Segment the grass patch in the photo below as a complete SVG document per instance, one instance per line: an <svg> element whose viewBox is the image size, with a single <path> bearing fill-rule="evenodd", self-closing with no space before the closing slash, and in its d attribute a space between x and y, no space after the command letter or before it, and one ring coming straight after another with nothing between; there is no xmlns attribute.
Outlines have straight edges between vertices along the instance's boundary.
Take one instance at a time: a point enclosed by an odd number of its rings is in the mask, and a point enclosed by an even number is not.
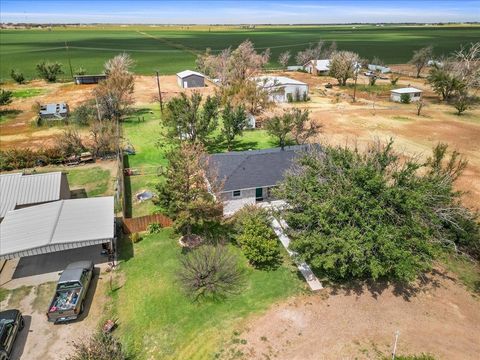
<svg viewBox="0 0 480 360"><path fill-rule="evenodd" d="M27 296L28 296L32 289L32 286L21 286L21 287L13 289L9 291L10 295L7 307L10 308L18 308L20 304L21 301Z"/></svg>
<svg viewBox="0 0 480 360"><path fill-rule="evenodd" d="M118 290L115 309L121 325L118 330L118 334L129 352L133 352L141 359L201 359L212 358L221 345L230 340L230 335L241 320L251 314L266 310L273 303L299 292L303 284L298 278L296 267L284 265L270 272L256 270L247 266L247 261L236 247L232 249L241 256L243 266L246 268L247 286L239 295L232 296L223 301L194 303L188 300L179 287L175 279L182 252L171 229L163 229L161 233L147 236L140 242L134 245L135 256L122 264L121 269L127 280L122 288Z"/></svg>
<svg viewBox="0 0 480 360"><path fill-rule="evenodd" d="M106 195L110 195L113 193L112 184L112 179L110 171L97 167L85 169L73 169L68 171L67 176L69 184L71 189L85 189L87 197L90 197Z"/></svg>
<svg viewBox="0 0 480 360"><path fill-rule="evenodd" d="M412 121L413 121L413 119L409 117L403 116L394 116L390 118L397 121L407 122Z"/></svg>
<svg viewBox="0 0 480 360"><path fill-rule="evenodd" d="M46 91L45 89L35 88L29 88L25 89L17 90L13 91L13 97L22 99L23 98L27 98L37 96L44 93Z"/></svg>
<svg viewBox="0 0 480 360"><path fill-rule="evenodd" d="M20 110L12 109L9 109L5 110L0 110L0 123L2 123L13 119L23 111Z"/></svg>
<svg viewBox="0 0 480 360"><path fill-rule="evenodd" d="M8 296L9 295L9 291L7 289L1 288L0 289L0 303L4 301Z"/></svg>
<svg viewBox="0 0 480 360"><path fill-rule="evenodd" d="M33 309L40 313L44 312L48 307L56 288L56 282L48 282L39 285L35 287L35 297L32 304Z"/></svg>
<svg viewBox="0 0 480 360"><path fill-rule="evenodd" d="M382 94L388 94L390 90L391 90L395 87L390 84L377 84L373 85L361 84L357 84L357 92L373 93ZM348 84L345 86L340 86L341 89L349 89L353 90L354 88L354 84Z"/></svg>
<svg viewBox="0 0 480 360"><path fill-rule="evenodd" d="M461 282L471 291L480 296L480 267L478 264L468 260L460 256L456 256L451 254L445 254L441 260L445 266L447 270L456 274Z"/></svg>

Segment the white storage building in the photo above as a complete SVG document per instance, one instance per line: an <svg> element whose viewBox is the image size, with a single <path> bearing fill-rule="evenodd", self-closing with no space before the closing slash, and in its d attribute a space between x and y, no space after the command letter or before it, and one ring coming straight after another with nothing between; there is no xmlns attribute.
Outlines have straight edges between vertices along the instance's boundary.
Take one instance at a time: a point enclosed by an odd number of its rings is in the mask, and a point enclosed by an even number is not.
<svg viewBox="0 0 480 360"><path fill-rule="evenodd" d="M185 70L176 74L177 76L177 82L180 87L185 88L191 88L204 87L205 85L205 76L201 73L189 70Z"/></svg>
<svg viewBox="0 0 480 360"><path fill-rule="evenodd" d="M391 101L397 102L401 102L401 96L404 94L408 94L410 97L410 102L416 102L420 100L422 95L422 90L416 88L410 87L406 87L408 88L403 88L392 90L391 91Z"/></svg>
<svg viewBox="0 0 480 360"><path fill-rule="evenodd" d="M309 87L306 83L293 79L287 77L279 76L262 76L257 78L256 77L257 84L262 87L269 92L269 96L271 101L280 102L287 102L290 96L294 99L301 100L306 96L308 96Z"/></svg>

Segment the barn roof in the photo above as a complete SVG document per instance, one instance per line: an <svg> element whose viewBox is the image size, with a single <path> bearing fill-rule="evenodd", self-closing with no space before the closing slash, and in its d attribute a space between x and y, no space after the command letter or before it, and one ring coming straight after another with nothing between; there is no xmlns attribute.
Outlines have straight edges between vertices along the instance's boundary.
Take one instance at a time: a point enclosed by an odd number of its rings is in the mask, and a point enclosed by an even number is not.
<svg viewBox="0 0 480 360"><path fill-rule="evenodd" d="M310 145L298 145L296 146L289 146L282 150L279 148L212 154L209 162L211 174L215 175L219 181L223 182L223 191L228 191L261 187L272 186L276 184L283 179L285 171L289 169L293 163L293 160L303 151L307 150Z"/></svg>
<svg viewBox="0 0 480 360"><path fill-rule="evenodd" d="M190 70L185 70L183 71L176 74L176 75L181 78L185 78L192 75L196 75L199 76L204 77L204 75L198 72Z"/></svg>
<svg viewBox="0 0 480 360"><path fill-rule="evenodd" d="M3 174L0 175L0 218L3 218L7 212L14 209L18 205L25 205L59 200L61 195L61 186L62 172L51 172L49 173L26 175L21 173Z"/></svg>
<svg viewBox="0 0 480 360"><path fill-rule="evenodd" d="M113 197L99 197L79 199L62 200L10 211L8 212L0 225L0 258L6 259L52 252L92 245L110 241L114 236L114 202Z"/></svg>

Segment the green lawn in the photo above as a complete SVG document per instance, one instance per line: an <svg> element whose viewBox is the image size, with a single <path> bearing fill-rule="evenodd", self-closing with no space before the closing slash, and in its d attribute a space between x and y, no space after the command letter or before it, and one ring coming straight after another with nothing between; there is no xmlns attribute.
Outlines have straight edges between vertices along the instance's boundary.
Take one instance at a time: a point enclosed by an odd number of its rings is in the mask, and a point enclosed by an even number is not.
<svg viewBox="0 0 480 360"><path fill-rule="evenodd" d="M113 195L113 180L110 171L97 167L83 169L81 168L67 170L67 176L70 188L73 190L78 189L85 189L87 197L90 197L106 195Z"/></svg>
<svg viewBox="0 0 480 360"><path fill-rule="evenodd" d="M215 51L236 46L246 39L252 40L260 51L271 47L271 66L278 66L276 61L280 53L287 50L295 53L320 40L329 42L336 41L340 49L356 51L364 58L380 57L387 63L404 63L410 59L414 50L432 44L437 56L446 55L450 53L461 45L476 41L480 38L480 26L471 25L441 26L402 26L396 25L377 27L369 25L343 26L258 26L254 29L243 29L237 26L190 26L186 27L158 26L131 26L125 27L103 25L81 28L61 28L25 30L0 30L0 81L10 80L10 70L15 68L24 73L27 78L37 77L35 65L42 60L58 61L64 64L64 79L70 78L65 42L67 42L73 68L83 67L90 73L100 72L106 60L125 50L136 60L135 72L142 74L152 74L158 69L163 74L171 74L195 66L196 54L203 52L208 47Z"/></svg>
<svg viewBox="0 0 480 360"><path fill-rule="evenodd" d="M211 359L221 350L222 346L233 339L234 331L241 328L242 321L249 315L263 311L275 302L300 292L304 284L297 276L297 269L288 263L271 272L255 270L248 266L246 260L238 249L232 246L233 250L239 254L246 269L246 286L240 294L232 296L223 301L192 303L184 294L176 281L176 275L182 251L170 229L165 229L159 234L147 236L140 242L134 245L135 257L129 259L121 265L120 276L125 275L126 280L124 285L114 293L113 300L120 326L117 333L128 351L135 352L139 359L174 359L178 360Z"/></svg>
<svg viewBox="0 0 480 360"><path fill-rule="evenodd" d="M27 89L15 90L13 93L13 97L16 98L27 98L40 95L41 94L45 92L45 89L35 88L25 88Z"/></svg>
<svg viewBox="0 0 480 360"><path fill-rule="evenodd" d="M161 129L160 120L160 113L157 103L148 107L139 109L135 114L128 118L123 123L123 130L125 138L132 143L136 150L136 154L126 157L125 167L136 168L141 174L128 177L126 183L127 193L129 188L133 198L135 194L143 190L154 190L155 186L158 182L158 168L166 165L165 153L166 149L163 147L157 147ZM242 136L238 138L234 150L242 150L267 148L275 146L275 144L270 136L263 130L250 130L244 132ZM157 209L152 202L148 201L140 203L132 199L132 216L140 216L150 214ZM210 153L219 152L223 152L227 150L226 145L215 141L220 132L219 130L212 135L212 144L208 149Z"/></svg>

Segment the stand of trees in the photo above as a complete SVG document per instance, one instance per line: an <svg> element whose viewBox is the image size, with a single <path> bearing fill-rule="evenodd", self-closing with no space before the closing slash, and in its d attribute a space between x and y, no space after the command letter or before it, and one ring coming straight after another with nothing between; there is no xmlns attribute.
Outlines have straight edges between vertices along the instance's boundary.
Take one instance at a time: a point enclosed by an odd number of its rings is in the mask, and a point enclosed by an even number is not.
<svg viewBox="0 0 480 360"><path fill-rule="evenodd" d="M477 216L461 205L459 192L454 190L454 185L467 163L457 152L447 153L447 146L442 144L434 148L432 157L425 162L404 159L392 150L393 142L385 144L375 143L365 153L347 148L326 146L322 149L313 149L301 157L279 188L277 194L292 206L284 215L292 230L293 239L291 247L316 270L334 281L347 281L353 279L387 279L410 282L430 268L440 249L450 249L480 259L480 229Z"/></svg>

